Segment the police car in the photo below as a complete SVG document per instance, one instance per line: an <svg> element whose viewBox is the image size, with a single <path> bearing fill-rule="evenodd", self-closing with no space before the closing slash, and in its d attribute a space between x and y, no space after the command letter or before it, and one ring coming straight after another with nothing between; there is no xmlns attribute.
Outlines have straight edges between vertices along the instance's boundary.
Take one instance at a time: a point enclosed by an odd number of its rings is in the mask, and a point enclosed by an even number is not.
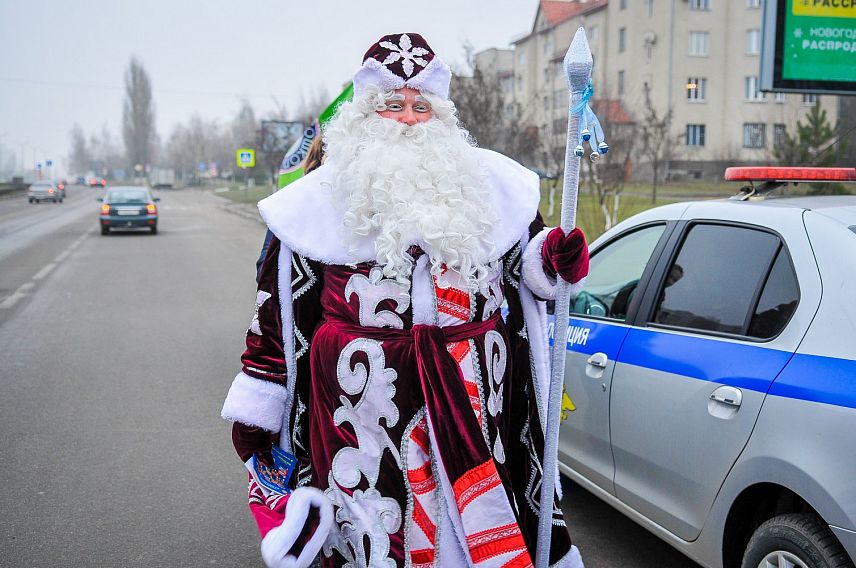
<svg viewBox="0 0 856 568"><path fill-rule="evenodd" d="M624 221L592 243L590 273L583 290L572 301L564 386L575 408L561 425L559 455L561 472L705 567L851 567L856 556L856 196L764 199L765 191L797 181L856 181L855 168L729 168L725 179L746 182L741 194L732 199L673 204L649 210Z"/></svg>

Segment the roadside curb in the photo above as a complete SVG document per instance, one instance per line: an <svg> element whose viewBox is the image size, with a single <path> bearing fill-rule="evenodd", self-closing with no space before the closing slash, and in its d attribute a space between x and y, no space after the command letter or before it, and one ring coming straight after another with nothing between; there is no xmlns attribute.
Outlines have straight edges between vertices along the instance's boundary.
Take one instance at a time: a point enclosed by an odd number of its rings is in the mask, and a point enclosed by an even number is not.
<svg viewBox="0 0 856 568"><path fill-rule="evenodd" d="M233 202L225 198L218 195L212 191L210 194L217 198L219 202L218 207L223 210L230 213L249 220L255 221L263 225L265 224L259 214L256 204L242 203Z"/></svg>

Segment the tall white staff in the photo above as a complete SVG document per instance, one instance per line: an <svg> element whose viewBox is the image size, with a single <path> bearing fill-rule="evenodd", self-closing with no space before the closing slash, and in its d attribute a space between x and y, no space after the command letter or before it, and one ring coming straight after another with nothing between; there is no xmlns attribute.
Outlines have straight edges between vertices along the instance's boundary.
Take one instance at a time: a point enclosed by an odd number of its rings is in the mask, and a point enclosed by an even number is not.
<svg viewBox="0 0 856 568"><path fill-rule="evenodd" d="M590 157L594 162L600 154L605 154L608 150L600 124L588 105L588 101L592 95L591 78L593 60L585 34L584 28L580 27L575 34L564 60L570 94L570 111L568 125L564 180L562 198L561 227L566 235L575 228L580 165L580 157L584 155L583 142L589 142L592 151ZM555 486L558 476L557 466L558 458L557 453L564 374L570 298L570 285L557 274L557 293L555 307L554 343L551 360L552 367L546 421L540 508L536 568L548 568L552 527Z"/></svg>

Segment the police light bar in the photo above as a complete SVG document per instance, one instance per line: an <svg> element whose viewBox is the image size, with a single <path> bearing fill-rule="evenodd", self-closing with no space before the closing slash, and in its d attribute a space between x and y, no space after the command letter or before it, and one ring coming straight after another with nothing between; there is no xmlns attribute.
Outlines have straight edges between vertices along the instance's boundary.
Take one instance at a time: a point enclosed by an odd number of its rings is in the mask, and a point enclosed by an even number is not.
<svg viewBox="0 0 856 568"><path fill-rule="evenodd" d="M856 182L856 168L806 167L730 167L725 170L725 181L760 182Z"/></svg>

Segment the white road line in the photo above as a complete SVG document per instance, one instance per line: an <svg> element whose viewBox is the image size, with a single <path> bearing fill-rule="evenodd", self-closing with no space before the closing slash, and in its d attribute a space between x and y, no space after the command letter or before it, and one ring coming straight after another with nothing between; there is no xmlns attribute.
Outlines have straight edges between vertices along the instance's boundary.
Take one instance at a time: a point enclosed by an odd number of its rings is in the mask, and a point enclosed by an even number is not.
<svg viewBox="0 0 856 568"><path fill-rule="evenodd" d="M7 309L13 307L18 301L26 296L27 291L34 287L35 283L31 281L23 284L11 295L4 300L0 305L0 309Z"/></svg>
<svg viewBox="0 0 856 568"><path fill-rule="evenodd" d="M8 309L14 306L20 300L26 296L28 291L34 287L36 282L44 278L76 248L80 245L83 241L94 229L90 228L73 242L51 262L46 265L35 274L30 281L23 284L14 292L0 303L0 309Z"/></svg>
<svg viewBox="0 0 856 568"><path fill-rule="evenodd" d="M49 274L56 266L58 261L56 262L52 262L46 265L36 274L32 278L32 280L40 280Z"/></svg>

